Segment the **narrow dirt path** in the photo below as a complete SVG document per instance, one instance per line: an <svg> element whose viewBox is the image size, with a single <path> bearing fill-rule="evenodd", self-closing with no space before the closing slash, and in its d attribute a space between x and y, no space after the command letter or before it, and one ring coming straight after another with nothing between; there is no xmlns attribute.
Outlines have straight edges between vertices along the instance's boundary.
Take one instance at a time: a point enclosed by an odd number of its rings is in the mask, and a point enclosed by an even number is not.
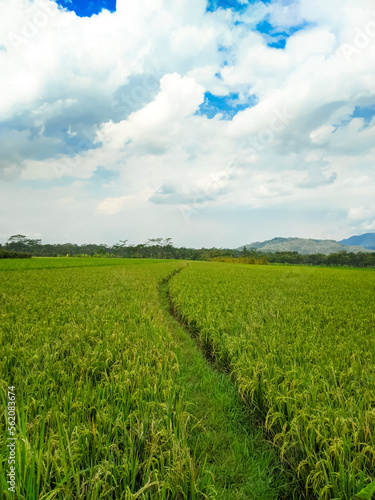
<svg viewBox="0 0 375 500"><path fill-rule="evenodd" d="M186 401L192 402L188 410L197 421L197 427L190 440L192 455L206 459L206 466L214 476L218 500L284 500L297 497L292 496L290 486L293 480L284 470L275 451L265 439L263 433L251 425L245 409L233 383L225 373L217 371L212 363L208 363L204 355L188 331L173 316L168 294L169 279L159 286L159 296L166 322L178 345L176 353L179 363L179 375Z"/></svg>

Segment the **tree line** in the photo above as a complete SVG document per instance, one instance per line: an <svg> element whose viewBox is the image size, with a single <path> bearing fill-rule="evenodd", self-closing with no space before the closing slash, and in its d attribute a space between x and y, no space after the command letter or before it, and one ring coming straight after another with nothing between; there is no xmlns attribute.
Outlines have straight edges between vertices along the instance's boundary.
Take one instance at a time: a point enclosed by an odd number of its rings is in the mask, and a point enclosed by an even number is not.
<svg viewBox="0 0 375 500"><path fill-rule="evenodd" d="M168 259L197 260L210 260L210 258L224 256L232 257L232 251L213 248L209 249L204 248L198 249L182 247L175 247L172 242L172 238L149 238L145 243L137 244L129 244L127 240L121 240L112 246L105 244L84 244L80 245L72 243L56 244L42 244L41 239L30 239L23 235L18 234L10 237L4 245L0 245L0 249L15 252L26 252L36 257L104 257L111 258L115 257L126 258L145 258Z"/></svg>
<svg viewBox="0 0 375 500"><path fill-rule="evenodd" d="M6 255L3 252L12 252L29 254L29 256L48 257L66 256L71 257L130 258L147 258L193 260L243 259L249 262L261 260L262 263L296 264L303 265L322 266L375 267L375 252L369 253L364 253L341 252L328 255L320 254L305 255L290 251L270 253L248 250L244 246L242 250L234 249L202 248L198 249L174 246L171 238L149 238L145 243L137 244L129 244L127 240L122 240L111 246L104 244L84 244L80 245L71 243L57 244L42 244L41 239L30 239L23 235L19 234L10 237L4 245L0 245L0 254Z"/></svg>
<svg viewBox="0 0 375 500"><path fill-rule="evenodd" d="M355 267L364 268L375 267L375 252L368 253L366 252L361 252L357 253L344 251L327 255L318 253L306 255L291 251L268 253L263 252L259 253L255 252L253 253L246 250L241 253L246 256L255 255L261 255L265 257L269 263L319 266L338 267Z"/></svg>
<svg viewBox="0 0 375 500"><path fill-rule="evenodd" d="M2 248L0 248L0 259L21 259L30 258L33 256L29 253L24 252L8 251Z"/></svg>

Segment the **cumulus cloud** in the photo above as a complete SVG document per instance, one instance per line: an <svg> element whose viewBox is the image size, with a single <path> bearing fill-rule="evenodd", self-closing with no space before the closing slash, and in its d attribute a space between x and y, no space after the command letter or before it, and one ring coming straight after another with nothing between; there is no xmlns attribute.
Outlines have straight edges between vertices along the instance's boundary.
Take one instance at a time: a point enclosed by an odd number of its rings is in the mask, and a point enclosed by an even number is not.
<svg viewBox="0 0 375 500"><path fill-rule="evenodd" d="M352 208L349 210L348 215L349 220L353 221L362 220L366 219L374 215L374 208L365 207L361 206L363 207L358 207Z"/></svg>
<svg viewBox="0 0 375 500"><path fill-rule="evenodd" d="M305 176L303 178L298 184L298 187L304 188L311 189L319 187L331 185L336 181L337 177L337 173L328 170L318 161L316 162L312 161L307 164L308 165L308 169Z"/></svg>
<svg viewBox="0 0 375 500"><path fill-rule="evenodd" d="M98 214L113 215L122 211L126 207L127 203L131 202L134 197L123 196L116 198L107 198L100 203L97 209Z"/></svg>
<svg viewBox="0 0 375 500"><path fill-rule="evenodd" d="M4 0L0 7L0 133L0 180L4 186L14 185L13 196L43 196L42 183L54 183L59 189L59 199L70 199L74 181L74 200L85 200L87 217L112 218L137 211L145 225L151 214L160 214L160 228L182 223L177 207L189 205L197 212L195 220L205 220L206 214L230 211L293 209L304 204L312 212L324 209L340 218L343 232L351 230L357 220L359 228L372 226L373 215L355 218L355 207L371 207L375 180L373 164L375 123L372 113L356 116L356 109L370 110L375 100L375 67L368 62L375 58L375 13L370 0L294 1L248 4L239 13L229 9L206 12L206 0L172 2L168 0L118 0L116 13L104 11L89 18L81 18L59 7L51 0ZM218 112L212 120L198 111L207 94L224 97L235 96L239 102L253 102L251 106L222 121ZM269 22L276 32L287 32L285 49L269 47L269 39L256 28L261 21ZM111 179L96 175L99 166L112 174Z"/></svg>
<svg viewBox="0 0 375 500"><path fill-rule="evenodd" d="M352 227L357 229L363 232L371 232L375 230L375 204L364 206L359 206L349 209L347 218Z"/></svg>

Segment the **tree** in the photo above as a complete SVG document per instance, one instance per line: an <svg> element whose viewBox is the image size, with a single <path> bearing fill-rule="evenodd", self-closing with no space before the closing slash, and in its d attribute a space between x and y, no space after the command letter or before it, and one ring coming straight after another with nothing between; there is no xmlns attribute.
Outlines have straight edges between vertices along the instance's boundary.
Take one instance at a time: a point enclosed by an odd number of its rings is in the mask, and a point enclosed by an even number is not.
<svg viewBox="0 0 375 500"><path fill-rule="evenodd" d="M28 248L28 241L26 235L17 234L10 237L5 245L5 248L9 250L20 251L26 251Z"/></svg>
<svg viewBox="0 0 375 500"><path fill-rule="evenodd" d="M120 242L114 245L113 245L112 249L115 255L124 257L126 255L126 251L127 241L129 240L119 240Z"/></svg>
<svg viewBox="0 0 375 500"><path fill-rule="evenodd" d="M245 257L245 258L249 256L249 252L250 253L246 247L247 246L244 246L240 253L241 257Z"/></svg>
<svg viewBox="0 0 375 500"><path fill-rule="evenodd" d="M161 250L161 246L163 239L164 238L149 238L146 244L146 245L150 247L151 253L151 258L154 258L154 251L156 251L156 255L160 258Z"/></svg>
<svg viewBox="0 0 375 500"><path fill-rule="evenodd" d="M172 238L165 238L163 243L164 251L164 258L167 259L167 250L169 251L170 257L171 258L173 257L172 254L173 249Z"/></svg>

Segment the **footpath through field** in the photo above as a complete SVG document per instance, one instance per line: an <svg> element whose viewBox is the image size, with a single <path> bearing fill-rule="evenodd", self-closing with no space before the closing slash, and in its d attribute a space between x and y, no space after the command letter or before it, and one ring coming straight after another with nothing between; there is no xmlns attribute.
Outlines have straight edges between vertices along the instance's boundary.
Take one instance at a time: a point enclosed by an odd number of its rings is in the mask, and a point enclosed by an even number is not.
<svg viewBox="0 0 375 500"><path fill-rule="evenodd" d="M197 340L172 314L169 296L169 279L159 286L160 298L168 327L177 343L176 350L179 366L180 383L184 389L184 396L188 406L188 410L196 421L198 431L191 434L189 444L195 455L206 462L206 469L213 475L217 499L238 500L268 500L302 498L296 488L295 479L285 469L274 450L266 440L264 434L251 423L245 407L233 382L228 375L207 360L205 353L197 344Z"/></svg>

